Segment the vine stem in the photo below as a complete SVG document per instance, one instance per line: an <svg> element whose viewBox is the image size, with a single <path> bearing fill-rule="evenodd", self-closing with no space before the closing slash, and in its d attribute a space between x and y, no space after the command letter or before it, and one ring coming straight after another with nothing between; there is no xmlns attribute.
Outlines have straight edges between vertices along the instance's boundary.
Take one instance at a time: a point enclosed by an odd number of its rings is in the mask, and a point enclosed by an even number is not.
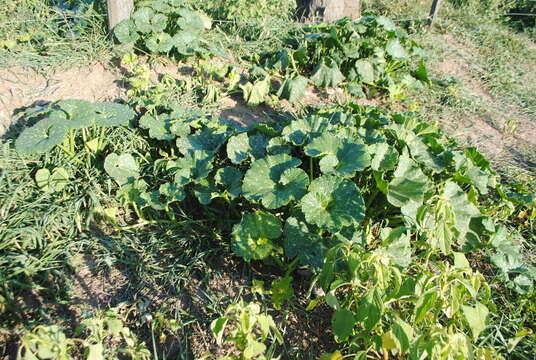
<svg viewBox="0 0 536 360"><path fill-rule="evenodd" d="M313 158L311 157L309 157L309 167L310 175L309 173L310 181L311 183L313 180Z"/></svg>
<svg viewBox="0 0 536 360"><path fill-rule="evenodd" d="M296 65L293 55L290 55L290 58L293 69L298 76L299 74L299 72Z"/></svg>
<svg viewBox="0 0 536 360"><path fill-rule="evenodd" d="M370 208L369 207L375 199L377 195L379 192L379 188L377 187L376 186L368 199L366 203L366 208Z"/></svg>
<svg viewBox="0 0 536 360"><path fill-rule="evenodd" d="M181 222L170 220L145 220L135 224L124 226L116 226L115 229L120 231L124 231L133 229L149 225L162 224L174 224L191 223L195 223L204 222L204 220L194 220Z"/></svg>
<svg viewBox="0 0 536 360"><path fill-rule="evenodd" d="M227 203L232 211L237 217L241 217L241 215L236 209L234 206L234 205L227 195L226 193L223 197L223 198Z"/></svg>

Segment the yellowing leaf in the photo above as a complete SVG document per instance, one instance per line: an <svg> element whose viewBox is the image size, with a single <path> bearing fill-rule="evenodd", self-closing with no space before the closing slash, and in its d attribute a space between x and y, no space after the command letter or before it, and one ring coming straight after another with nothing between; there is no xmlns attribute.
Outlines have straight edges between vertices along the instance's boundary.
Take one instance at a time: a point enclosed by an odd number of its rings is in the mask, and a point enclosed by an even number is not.
<svg viewBox="0 0 536 360"><path fill-rule="evenodd" d="M481 332L485 329L487 317L489 312L486 306L479 302L477 302L475 306L470 306L462 305L462 312L471 330L471 332L475 341L477 340Z"/></svg>

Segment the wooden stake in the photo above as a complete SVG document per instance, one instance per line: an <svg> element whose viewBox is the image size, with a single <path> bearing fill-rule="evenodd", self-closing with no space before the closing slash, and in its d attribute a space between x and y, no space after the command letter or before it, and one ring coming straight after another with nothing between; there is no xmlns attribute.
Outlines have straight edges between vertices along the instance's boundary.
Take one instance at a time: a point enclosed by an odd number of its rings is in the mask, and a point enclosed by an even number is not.
<svg viewBox="0 0 536 360"><path fill-rule="evenodd" d="M436 14L438 13L441 1L442 0L432 0L432 3L429 15L429 19L428 22L429 26L432 26L434 23L436 18Z"/></svg>
<svg viewBox="0 0 536 360"><path fill-rule="evenodd" d="M129 18L133 10L134 6L133 0L107 0L108 24L109 31L112 31L115 26L121 21Z"/></svg>

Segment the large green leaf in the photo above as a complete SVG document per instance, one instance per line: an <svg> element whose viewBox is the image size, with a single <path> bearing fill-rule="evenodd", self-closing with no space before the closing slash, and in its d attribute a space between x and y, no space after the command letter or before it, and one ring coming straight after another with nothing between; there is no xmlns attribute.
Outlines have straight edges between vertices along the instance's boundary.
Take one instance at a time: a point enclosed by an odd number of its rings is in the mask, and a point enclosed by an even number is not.
<svg viewBox="0 0 536 360"><path fill-rule="evenodd" d="M289 154L292 150L292 146L286 142L286 140L282 137L274 137L269 140L269 141L266 147L266 152L271 155L284 154Z"/></svg>
<svg viewBox="0 0 536 360"><path fill-rule="evenodd" d="M15 147L18 152L26 154L37 153L43 153L51 150L54 146L63 142L67 134L66 117L65 113L54 111L47 117L41 120L33 126L24 130L15 142Z"/></svg>
<svg viewBox="0 0 536 360"><path fill-rule="evenodd" d="M129 106L125 104L121 104L108 102L99 102L94 104L95 112L96 113L95 124L97 126L106 127L125 126L129 126L130 122L136 117L136 112Z"/></svg>
<svg viewBox="0 0 536 360"><path fill-rule="evenodd" d="M145 200L148 205L157 210L162 210L167 209L170 203L184 200L186 195L184 190L182 186L175 183L165 183L160 186L158 191L149 192L149 193L146 192L141 195L141 198Z"/></svg>
<svg viewBox="0 0 536 360"><path fill-rule="evenodd" d="M380 25L383 26L384 29L388 31L394 31L396 30L396 26L394 22L388 18L384 16L379 16L376 18L376 22Z"/></svg>
<svg viewBox="0 0 536 360"><path fill-rule="evenodd" d="M245 198L250 201L257 202L261 202L267 209L275 209L285 205L292 201L298 201L305 193L309 180L307 175L302 169L296 169L302 161L285 154L278 155L271 155L253 162L250 168L245 175L242 190Z"/></svg>
<svg viewBox="0 0 536 360"><path fill-rule="evenodd" d="M233 233L232 249L237 255L242 257L248 261L253 259L257 260L265 258L271 254L274 246L273 241L281 236L281 222L276 216L262 211L258 211L254 213L244 215L240 223L234 226Z"/></svg>
<svg viewBox="0 0 536 360"><path fill-rule="evenodd" d="M176 136L170 132L171 123L171 119L168 114L152 115L147 113L141 117L139 121L139 125L141 128L149 130L149 137L160 140L165 140L169 141L174 140Z"/></svg>
<svg viewBox="0 0 536 360"><path fill-rule="evenodd" d="M231 167L225 167L217 170L214 178L216 185L221 186L223 192L227 194L232 198L234 198L241 194L242 190L242 174L237 168Z"/></svg>
<svg viewBox="0 0 536 360"><path fill-rule="evenodd" d="M109 175L120 185L122 185L133 182L135 180L139 177L139 168L134 158L131 154L125 153L118 155L114 153L110 153L105 159L104 164L104 168Z"/></svg>
<svg viewBox="0 0 536 360"><path fill-rule="evenodd" d="M373 83L375 78L374 74L374 70L373 66L371 62L363 59L359 60L357 60L355 64L356 71L359 76L359 80L366 83Z"/></svg>
<svg viewBox="0 0 536 360"><path fill-rule="evenodd" d="M333 332L337 341L340 342L346 341L350 336L356 323L354 315L351 311L344 309L339 309L333 313L331 321L332 327Z"/></svg>
<svg viewBox="0 0 536 360"><path fill-rule="evenodd" d="M172 41L174 46L178 53L182 55L189 56L194 54L200 50L200 39L198 34L193 32L187 31L178 31L173 37Z"/></svg>
<svg viewBox="0 0 536 360"><path fill-rule="evenodd" d="M373 157L371 161L371 168L376 171L380 171L384 172L395 168L398 162L399 154L395 147L388 144L384 142L384 143L369 145L369 150Z"/></svg>
<svg viewBox="0 0 536 360"><path fill-rule="evenodd" d="M212 199L216 198L220 196L220 194L213 178L208 177L198 181L193 188L195 196L198 198L199 202L203 205L207 205L211 203Z"/></svg>
<svg viewBox="0 0 536 360"><path fill-rule="evenodd" d="M163 33L157 33L152 35L146 40L145 44L150 51L154 53L166 53L170 51L175 44L175 42L169 34L161 32Z"/></svg>
<svg viewBox="0 0 536 360"><path fill-rule="evenodd" d="M193 151L203 150L209 152L217 152L227 139L227 133L223 132L219 129L209 128L203 128L202 130L198 131L195 134L176 138L176 144L182 154L186 154Z"/></svg>
<svg viewBox="0 0 536 360"><path fill-rule="evenodd" d="M327 174L333 174L346 177L352 177L356 172L364 169L370 165L370 157L366 150L366 146L362 143L360 143L353 139L342 139L329 133L325 133L320 136L312 140L304 149L305 154L312 157L321 157L320 166L322 173Z"/></svg>
<svg viewBox="0 0 536 360"><path fill-rule="evenodd" d="M305 94L305 88L306 90L308 80L304 77L299 75L291 78L289 77L285 78L285 79L279 90L277 95L281 98L287 99L291 102L295 102L300 100Z"/></svg>
<svg viewBox="0 0 536 360"><path fill-rule="evenodd" d="M136 25L132 19L126 19L117 24L113 30L115 35L117 39L120 43L128 43L135 42L139 39L139 35L137 31Z"/></svg>
<svg viewBox="0 0 536 360"><path fill-rule="evenodd" d="M95 105L89 101L77 99L68 99L64 100L61 100L54 103L53 108L62 110L67 114L67 118L65 122L66 126L70 129L78 129L88 127L94 125L97 115L95 111Z"/></svg>
<svg viewBox="0 0 536 360"><path fill-rule="evenodd" d="M314 116L309 116L292 120L282 131L282 137L287 140L298 146L305 145L315 138L326 132L329 129L333 128L328 119L324 117L312 115Z"/></svg>
<svg viewBox="0 0 536 360"><path fill-rule="evenodd" d="M184 185L193 182L197 182L207 177L212 168L212 163L214 156L211 152L200 150L196 150L187 153L185 156L175 161L170 161L167 166L168 170L175 174L175 184Z"/></svg>
<svg viewBox="0 0 536 360"><path fill-rule="evenodd" d="M177 12L180 17L177 21L177 24L181 29L192 32L200 32L206 29L210 29L211 25L211 20L202 14L183 8Z"/></svg>
<svg viewBox="0 0 536 360"><path fill-rule="evenodd" d="M150 33L152 32L157 33L162 32L166 28L168 19L164 14L154 12L151 8L145 7L141 7L132 14L132 18L135 24L138 31L142 33Z"/></svg>
<svg viewBox="0 0 536 360"><path fill-rule="evenodd" d="M131 183L128 183L121 186L116 195L116 196L123 206L127 206L129 204L134 204L138 205L142 207L146 206L146 200L141 197L146 192L147 188L147 183L143 180L138 179Z"/></svg>
<svg viewBox="0 0 536 360"><path fill-rule="evenodd" d="M336 232L347 226L360 223L365 217L365 204L357 186L352 182L342 177L331 175L324 175L312 181L309 187L309 192L301 199L301 208L307 221L320 227L331 231Z"/></svg>
<svg viewBox="0 0 536 360"><path fill-rule="evenodd" d="M290 217L285 221L284 232L284 245L285 255L291 259L298 257L301 263L319 269L323 267L324 255L328 248L323 243L322 238L315 232L309 230L309 227L305 221L297 217Z"/></svg>
<svg viewBox="0 0 536 360"><path fill-rule="evenodd" d="M241 133L230 138L227 144L227 155L233 164L239 164L250 157L250 156L255 159L261 158L264 156L267 143L266 137L261 134L252 135L250 136L246 133Z"/></svg>
<svg viewBox="0 0 536 360"><path fill-rule="evenodd" d="M311 76L310 80L317 86L322 88L326 88L335 87L345 80L345 76L341 72L337 65L333 62L330 67L322 61L318 65Z"/></svg>
<svg viewBox="0 0 536 360"><path fill-rule="evenodd" d="M423 203L424 197L430 186L430 181L415 162L410 158L408 153L404 152L400 158L398 166L394 173L392 181L389 183L388 188L387 199L393 206L403 207L411 204L417 207Z"/></svg>
<svg viewBox="0 0 536 360"><path fill-rule="evenodd" d="M413 131L409 131L409 135L406 139L406 143L408 147L412 157L418 162L426 166L431 169L436 173L440 173L445 170L445 164L443 160L439 157L433 154L428 146L424 142L422 138L414 134Z"/></svg>

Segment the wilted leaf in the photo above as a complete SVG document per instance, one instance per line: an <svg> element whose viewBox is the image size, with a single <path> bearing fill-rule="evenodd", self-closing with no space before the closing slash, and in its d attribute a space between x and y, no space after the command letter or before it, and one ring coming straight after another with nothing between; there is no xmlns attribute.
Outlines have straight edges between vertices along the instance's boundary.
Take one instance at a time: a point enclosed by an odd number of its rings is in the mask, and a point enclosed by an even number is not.
<svg viewBox="0 0 536 360"><path fill-rule="evenodd" d="M292 300L294 296L294 291L292 287L292 282L293 278L290 276L286 276L273 281L271 289L272 295L271 297L274 304L274 308L277 310L281 310L282 306L284 302Z"/></svg>
<svg viewBox="0 0 536 360"><path fill-rule="evenodd" d="M95 343L97 344L92 344L88 345L88 351L87 360L103 360L105 359L104 354L104 347L102 343Z"/></svg>
<svg viewBox="0 0 536 360"><path fill-rule="evenodd" d="M311 76L310 80L317 86L322 88L326 88L335 87L341 83L345 78L335 63L328 67L324 62L320 62L316 68Z"/></svg>
<svg viewBox="0 0 536 360"><path fill-rule="evenodd" d="M304 77L299 75L292 78L287 77L284 81L279 90L277 95L281 98L287 99L291 102L295 102L300 100L305 94L305 88L306 90L308 80Z"/></svg>
<svg viewBox="0 0 536 360"><path fill-rule="evenodd" d="M463 305L461 306L463 314L471 330L471 332L475 341L477 340L481 332L485 329L487 317L489 312L486 306L477 301L475 307L471 306Z"/></svg>
<svg viewBox="0 0 536 360"><path fill-rule="evenodd" d="M61 191L69 182L69 178L70 176L66 169L62 167L58 167L53 169L52 174L47 168L39 169L36 173L35 178L37 185L42 191L47 192L52 192Z"/></svg>
<svg viewBox="0 0 536 360"><path fill-rule="evenodd" d="M408 60L408 56L407 52L401 44L399 40L397 39L391 39L393 40L389 40L386 46L386 50L388 54L392 57L397 60L402 60L400 61Z"/></svg>
<svg viewBox="0 0 536 360"><path fill-rule="evenodd" d="M268 96L270 89L270 79L267 77L262 80L255 81L254 83L250 82L243 85L239 85L240 89L242 90L244 99L248 105L255 106L260 104L266 100L264 99Z"/></svg>
<svg viewBox="0 0 536 360"><path fill-rule="evenodd" d="M427 192L430 186L430 181L415 162L410 158L407 152L404 152L400 158L398 166L394 174L393 180L389 184L387 198L390 203L395 206L402 207L412 203L419 207L423 202L425 193Z"/></svg>
<svg viewBox="0 0 536 360"><path fill-rule="evenodd" d="M216 339L217 344L220 345L222 344L223 335L225 330L226 325L229 319L226 317L221 317L211 322L210 328L212 332Z"/></svg>
<svg viewBox="0 0 536 360"><path fill-rule="evenodd" d="M438 293L437 289L431 289L424 294L418 298L417 302L415 305L414 313L415 315L414 320L415 324L419 323L424 319L426 315L435 305L435 301L437 297Z"/></svg>

